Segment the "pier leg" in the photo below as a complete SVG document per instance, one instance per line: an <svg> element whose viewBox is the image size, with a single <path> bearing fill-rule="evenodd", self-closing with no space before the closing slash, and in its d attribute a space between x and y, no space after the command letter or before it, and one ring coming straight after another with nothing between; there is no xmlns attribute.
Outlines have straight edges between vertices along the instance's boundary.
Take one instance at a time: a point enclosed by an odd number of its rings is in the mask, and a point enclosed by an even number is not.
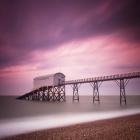
<svg viewBox="0 0 140 140"><path fill-rule="evenodd" d="M44 99L45 101L49 101L49 91L47 85L44 89Z"/></svg>
<svg viewBox="0 0 140 140"><path fill-rule="evenodd" d="M45 101L46 99L46 95L47 87L43 87L42 92L43 90L42 100Z"/></svg>
<svg viewBox="0 0 140 140"><path fill-rule="evenodd" d="M100 102L99 91L99 87L101 84L101 82L99 86L99 82L97 81L96 81L92 83L90 83L93 89L93 104L96 100L99 104Z"/></svg>
<svg viewBox="0 0 140 140"><path fill-rule="evenodd" d="M53 87L53 101L59 101L59 87Z"/></svg>
<svg viewBox="0 0 140 140"><path fill-rule="evenodd" d="M79 85L77 83L72 85L73 91L73 101L77 100L78 102L79 100L79 92L78 94Z"/></svg>
<svg viewBox="0 0 140 140"><path fill-rule="evenodd" d="M39 101L43 101L43 89L40 89L39 93L38 94L38 99Z"/></svg>
<svg viewBox="0 0 140 140"><path fill-rule="evenodd" d="M121 106L123 102L126 106L126 93L125 88L129 80L127 79L119 79L121 80L116 80L117 85L120 87L120 104Z"/></svg>
<svg viewBox="0 0 140 140"><path fill-rule="evenodd" d="M65 85L59 85L61 86L50 87L49 86L45 92L45 97L47 101L65 101L66 100L65 93Z"/></svg>
<svg viewBox="0 0 140 140"><path fill-rule="evenodd" d="M37 90L32 93L34 94L31 94L32 98L32 100L37 100L38 88Z"/></svg>
<svg viewBox="0 0 140 140"><path fill-rule="evenodd" d="M53 92L53 95L52 96L54 96L52 97L53 98L53 101L65 101L65 99L66 97L65 97L65 85L55 86L55 87L52 87L53 89L51 92ZM50 93L50 92L49 92Z"/></svg>
<svg viewBox="0 0 140 140"><path fill-rule="evenodd" d="M65 85L63 85L59 87L59 101L66 101L65 90Z"/></svg>
<svg viewBox="0 0 140 140"><path fill-rule="evenodd" d="M48 101L53 101L54 99L53 87L48 87Z"/></svg>
<svg viewBox="0 0 140 140"><path fill-rule="evenodd" d="M34 100L39 100L39 92L41 91L37 90L38 91L34 93L35 95Z"/></svg>
<svg viewBox="0 0 140 140"><path fill-rule="evenodd" d="M120 104L122 104L124 102L126 105L126 99L125 86L124 79L120 79Z"/></svg>

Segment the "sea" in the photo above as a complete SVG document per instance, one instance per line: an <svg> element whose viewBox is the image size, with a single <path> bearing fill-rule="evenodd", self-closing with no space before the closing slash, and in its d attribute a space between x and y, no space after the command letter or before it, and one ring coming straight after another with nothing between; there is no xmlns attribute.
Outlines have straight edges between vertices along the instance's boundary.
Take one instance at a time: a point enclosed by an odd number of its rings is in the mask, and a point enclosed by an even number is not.
<svg viewBox="0 0 140 140"><path fill-rule="evenodd" d="M101 96L100 99L100 103L96 102L93 104L92 96L80 96L80 98L79 102L77 101L72 102L72 96L66 96L66 101L64 102L57 102L35 101L31 101L15 99L18 97L16 96L0 96L0 138L26 133L39 130L46 129L54 128L76 124L87 122L113 118L130 115L136 114L140 114L140 96L127 96L127 102L126 106L125 104L120 105L120 101L119 96L109 96L105 95L107 96Z"/></svg>

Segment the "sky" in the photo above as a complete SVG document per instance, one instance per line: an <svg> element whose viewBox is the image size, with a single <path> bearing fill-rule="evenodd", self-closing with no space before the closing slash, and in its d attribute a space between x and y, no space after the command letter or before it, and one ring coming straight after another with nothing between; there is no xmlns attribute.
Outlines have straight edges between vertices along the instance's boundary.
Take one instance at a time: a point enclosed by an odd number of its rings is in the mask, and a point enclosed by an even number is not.
<svg viewBox="0 0 140 140"><path fill-rule="evenodd" d="M33 86L33 78L37 76L60 72L64 73L66 76L66 80L99 76L131 72L136 71L140 71L140 2L136 0L64 0L0 0L0 95L21 95L28 91L32 90ZM128 88L130 94L140 94L140 79L136 79L131 81ZM106 82L102 88L102 94L118 93L119 90L114 83L108 84ZM84 89L82 94L90 92L88 86L84 85Z"/></svg>

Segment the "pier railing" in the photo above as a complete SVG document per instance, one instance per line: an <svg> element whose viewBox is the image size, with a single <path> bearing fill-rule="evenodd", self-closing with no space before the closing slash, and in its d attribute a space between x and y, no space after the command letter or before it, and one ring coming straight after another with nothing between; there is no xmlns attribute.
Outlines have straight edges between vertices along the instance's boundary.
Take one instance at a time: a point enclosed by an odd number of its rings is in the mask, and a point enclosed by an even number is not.
<svg viewBox="0 0 140 140"><path fill-rule="evenodd" d="M101 81L110 81L115 80L126 79L139 78L140 76L140 72L132 72L132 73L118 74L106 76L102 76L89 78L81 79L73 80L65 81L65 85L77 83L86 83L98 81L100 82Z"/></svg>

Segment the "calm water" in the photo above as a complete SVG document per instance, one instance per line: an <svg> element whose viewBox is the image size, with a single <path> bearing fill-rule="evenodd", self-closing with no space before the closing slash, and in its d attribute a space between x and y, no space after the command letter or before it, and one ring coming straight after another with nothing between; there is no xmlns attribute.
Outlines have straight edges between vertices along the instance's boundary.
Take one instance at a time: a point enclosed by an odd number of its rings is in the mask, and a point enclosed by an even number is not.
<svg viewBox="0 0 140 140"><path fill-rule="evenodd" d="M127 109L140 108L140 96L127 96L127 105L124 105L120 106L119 101L119 96L101 96L100 99L100 104L97 103L93 104L92 101L92 96L80 96L80 100L81 101L77 102L78 101L72 102L72 97L68 96L67 98L66 96L66 102L59 103L59 102L53 103L55 102L49 103L48 102L32 101L18 100L17 101L16 96L0 96L0 120L7 119L17 118L26 117L36 116L45 115L52 115L75 114L91 112L99 112L108 111L123 110Z"/></svg>
<svg viewBox="0 0 140 140"><path fill-rule="evenodd" d="M66 98L66 102L59 103L59 102L54 103L34 101L17 100L15 96L11 96L7 97L5 96L1 96L0 99L0 138L17 134L29 132L35 130L58 127L61 126L65 126L77 123L85 122L103 119L132 114L139 113L140 113L140 96L127 96L127 105L124 105L120 106L119 101L119 96L101 96L100 99L100 104L97 103L95 104L92 103L92 96L80 96L80 102L72 102L72 97L70 97L70 96Z"/></svg>

